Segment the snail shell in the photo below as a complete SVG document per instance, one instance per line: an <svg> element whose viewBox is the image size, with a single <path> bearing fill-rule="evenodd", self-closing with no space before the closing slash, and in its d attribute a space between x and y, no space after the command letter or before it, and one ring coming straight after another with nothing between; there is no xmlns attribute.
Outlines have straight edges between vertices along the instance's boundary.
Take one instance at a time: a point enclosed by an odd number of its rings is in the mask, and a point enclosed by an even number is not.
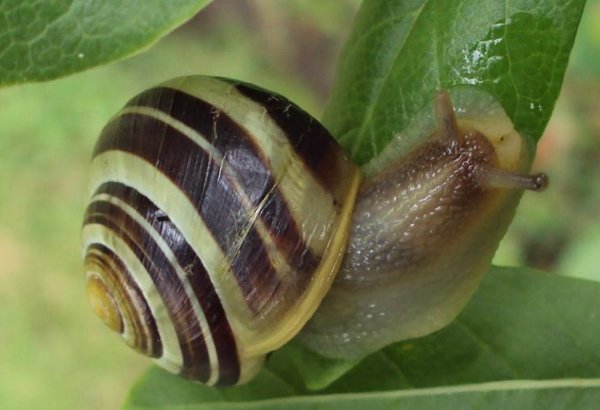
<svg viewBox="0 0 600 410"><path fill-rule="evenodd" d="M448 94L442 91L435 99L437 125L427 140L410 153L362 179L358 168L347 158L332 136L314 118L280 95L243 83L221 78L192 76L175 79L135 96L104 128L93 154L90 201L83 226L83 245L89 301L97 315L134 349L155 359L163 368L204 383L222 386L246 382L261 368L265 356L297 335L310 348L331 357L358 358L394 341L429 333L448 323L460 311L476 287L510 221L522 189L543 189L545 176L524 176L523 150L504 149L523 145L518 133L498 140L483 134L477 122L457 121Z"/></svg>
<svg viewBox="0 0 600 410"><path fill-rule="evenodd" d="M218 78L195 76L176 79L144 92L130 101L104 128L93 153L90 202L85 215L83 238L89 300L96 313L133 348L151 357L168 370L208 384L229 385L247 381L260 368L265 354L279 347L295 335L315 311L331 283L343 255L354 198L358 189L359 173L326 130L317 121L284 98L249 85Z"/></svg>

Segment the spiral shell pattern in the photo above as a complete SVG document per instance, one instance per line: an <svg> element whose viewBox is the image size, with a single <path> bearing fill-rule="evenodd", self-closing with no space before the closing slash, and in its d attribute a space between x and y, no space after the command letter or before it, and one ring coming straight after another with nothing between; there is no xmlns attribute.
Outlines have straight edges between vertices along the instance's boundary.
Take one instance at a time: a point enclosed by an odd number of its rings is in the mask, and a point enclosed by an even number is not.
<svg viewBox="0 0 600 410"><path fill-rule="evenodd" d="M105 127L93 153L90 200L83 225L83 245L89 301L96 314L132 348L155 359L159 365L182 376L213 385L229 385L246 382L260 369L265 355L291 339L315 311L330 285L344 252L353 203L359 183L359 173L327 131L316 120L283 97L248 84L218 78L193 76L178 78L144 92L131 100Z"/></svg>

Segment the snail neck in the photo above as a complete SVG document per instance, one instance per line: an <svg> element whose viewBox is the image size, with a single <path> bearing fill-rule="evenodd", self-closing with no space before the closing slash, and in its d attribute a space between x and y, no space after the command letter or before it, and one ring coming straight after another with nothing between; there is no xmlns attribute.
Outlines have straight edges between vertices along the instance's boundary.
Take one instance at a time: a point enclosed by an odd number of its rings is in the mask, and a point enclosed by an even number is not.
<svg viewBox="0 0 600 410"><path fill-rule="evenodd" d="M475 133L465 135L459 140L442 140L434 138L400 162L393 164L386 170L366 180L360 191L356 204L353 224L346 255L338 279L347 284L363 284L367 282L386 282L399 275L409 275L434 260L442 248L447 248L451 242L458 240L460 235L467 232L493 193L482 177L486 169L493 169L495 158L493 149L483 136Z"/></svg>

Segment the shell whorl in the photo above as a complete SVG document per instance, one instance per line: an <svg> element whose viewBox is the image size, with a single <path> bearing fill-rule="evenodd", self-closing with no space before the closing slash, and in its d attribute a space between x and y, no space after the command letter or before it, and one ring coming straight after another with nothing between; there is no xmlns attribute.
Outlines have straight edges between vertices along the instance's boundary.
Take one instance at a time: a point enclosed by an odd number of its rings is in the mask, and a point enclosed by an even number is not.
<svg viewBox="0 0 600 410"><path fill-rule="evenodd" d="M146 91L131 100L104 128L93 154L91 195L83 227L83 242L90 302L96 313L132 347L151 357L168 370L208 384L229 385L247 381L261 366L265 354L291 339L311 316L331 284L342 257L354 198L358 187L359 173L325 129L314 119L281 96L245 84L210 77L195 76L179 78Z"/></svg>

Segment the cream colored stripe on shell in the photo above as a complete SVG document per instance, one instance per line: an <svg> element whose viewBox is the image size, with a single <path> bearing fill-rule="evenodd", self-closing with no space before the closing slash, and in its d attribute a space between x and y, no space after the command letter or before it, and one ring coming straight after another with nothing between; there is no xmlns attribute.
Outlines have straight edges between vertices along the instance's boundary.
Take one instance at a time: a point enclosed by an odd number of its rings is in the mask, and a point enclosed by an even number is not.
<svg viewBox="0 0 600 410"><path fill-rule="evenodd" d="M187 81L183 78L175 79L161 85L173 88L207 102L225 113L254 139L256 145L263 153L263 157L269 161L268 165L277 186L289 207L295 221L300 221L298 227L304 241L316 255L322 255L328 244L333 223L336 219L336 212L333 202L333 197L305 168L305 163L296 153L285 133L270 117L265 108L237 91L235 85L218 79L206 77L202 82Z"/></svg>
<svg viewBox="0 0 600 410"><path fill-rule="evenodd" d="M114 232L102 224L84 224L82 235L84 239L83 247L84 255L91 244L98 243L107 247L118 255L130 273L147 302L156 323L163 347L162 357L154 359L163 367L173 372L177 373L181 370L183 363L182 355L177 336L164 304L152 280L148 275L144 267L124 241Z"/></svg>
<svg viewBox="0 0 600 410"><path fill-rule="evenodd" d="M193 308L196 319L197 318L207 349L210 366L210 375L205 384L211 385L215 384L219 376L219 369L217 353L213 338L204 312L195 295L186 273L180 265L169 246L158 232L149 224L147 220L137 213L136 210L118 198L105 194L99 194L93 197L91 201L104 201L109 202L118 207L127 214L139 224L159 247L170 262L178 277Z"/></svg>

